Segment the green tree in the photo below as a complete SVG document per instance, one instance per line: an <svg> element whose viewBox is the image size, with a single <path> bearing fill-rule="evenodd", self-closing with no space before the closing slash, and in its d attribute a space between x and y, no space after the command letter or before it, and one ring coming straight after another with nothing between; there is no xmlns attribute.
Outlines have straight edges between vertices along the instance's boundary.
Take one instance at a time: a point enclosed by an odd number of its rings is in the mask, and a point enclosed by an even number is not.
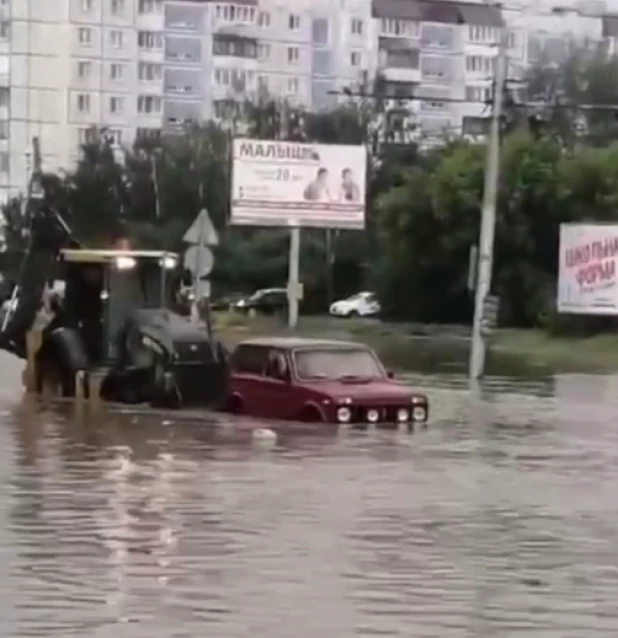
<svg viewBox="0 0 618 638"><path fill-rule="evenodd" d="M548 57L542 55L537 63L529 69L525 79L527 100L539 104L528 114L540 116L544 131L557 136L569 146L578 141L596 145L606 145L617 138L618 130L618 79L618 57L609 54L603 45L573 46L564 59L557 65ZM522 114L521 109L517 108L518 116Z"/></svg>

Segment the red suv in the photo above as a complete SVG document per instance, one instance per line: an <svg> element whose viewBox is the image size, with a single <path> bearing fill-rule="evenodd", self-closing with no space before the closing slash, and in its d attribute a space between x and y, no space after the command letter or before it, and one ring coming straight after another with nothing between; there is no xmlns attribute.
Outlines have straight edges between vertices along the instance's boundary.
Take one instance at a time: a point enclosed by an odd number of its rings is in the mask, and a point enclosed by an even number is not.
<svg viewBox="0 0 618 638"><path fill-rule="evenodd" d="M355 343L295 338L262 338L241 342L231 356L231 392L228 406L230 411L268 419L273 419L344 424L406 425L412 431L414 424L426 424L428 417L428 402L426 397L393 380L392 375L386 372L374 351L364 345Z"/></svg>

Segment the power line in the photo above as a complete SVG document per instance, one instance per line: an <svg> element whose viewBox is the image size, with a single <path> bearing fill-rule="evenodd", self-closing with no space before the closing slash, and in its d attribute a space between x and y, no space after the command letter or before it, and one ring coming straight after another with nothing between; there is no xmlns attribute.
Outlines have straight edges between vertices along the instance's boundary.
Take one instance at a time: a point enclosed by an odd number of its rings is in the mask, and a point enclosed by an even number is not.
<svg viewBox="0 0 618 638"><path fill-rule="evenodd" d="M361 97L378 100L415 101L428 102L472 104L481 104L487 106L491 105L492 100L471 100L463 98L441 97L416 95L412 94L395 96L391 95L384 95L373 92L355 91L344 89L342 90L334 90L328 91L328 95L344 95L348 97ZM585 103L538 101L517 102L511 101L505 105L505 109L526 109L555 108L567 110L596 111L600 111L615 112L618 116L618 104Z"/></svg>

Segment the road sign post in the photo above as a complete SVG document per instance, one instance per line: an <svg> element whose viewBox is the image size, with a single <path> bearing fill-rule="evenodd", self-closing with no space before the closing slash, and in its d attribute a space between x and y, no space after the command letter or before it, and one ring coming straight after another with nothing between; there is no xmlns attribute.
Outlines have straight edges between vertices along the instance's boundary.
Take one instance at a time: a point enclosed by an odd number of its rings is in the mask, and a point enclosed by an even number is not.
<svg viewBox="0 0 618 638"><path fill-rule="evenodd" d="M210 283L207 278L214 265L214 257L210 247L220 244L218 234L206 209L202 209L191 226L184 235L183 240L192 246L185 252L184 261L184 267L192 273L194 297L191 309L191 317L197 321L199 317L199 306L205 298L210 298Z"/></svg>

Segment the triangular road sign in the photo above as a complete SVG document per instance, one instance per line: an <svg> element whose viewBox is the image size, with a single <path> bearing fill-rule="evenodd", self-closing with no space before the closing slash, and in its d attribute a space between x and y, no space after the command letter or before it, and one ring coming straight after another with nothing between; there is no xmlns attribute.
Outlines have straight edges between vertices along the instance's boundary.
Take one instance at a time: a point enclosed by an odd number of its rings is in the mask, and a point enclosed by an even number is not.
<svg viewBox="0 0 618 638"><path fill-rule="evenodd" d="M219 236L206 209L202 209L191 226L184 235L183 241L189 244L207 246L215 246L219 245Z"/></svg>

